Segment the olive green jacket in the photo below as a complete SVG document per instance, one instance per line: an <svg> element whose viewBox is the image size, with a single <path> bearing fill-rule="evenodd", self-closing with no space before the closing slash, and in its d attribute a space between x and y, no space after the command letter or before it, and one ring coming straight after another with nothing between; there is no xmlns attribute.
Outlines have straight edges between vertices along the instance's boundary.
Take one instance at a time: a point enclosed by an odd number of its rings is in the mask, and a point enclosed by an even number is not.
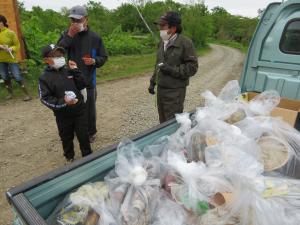
<svg viewBox="0 0 300 225"><path fill-rule="evenodd" d="M152 85L157 85L161 87L168 88L179 88L186 87L189 83L189 78L194 75L195 75L198 69L198 60L195 48L191 40L188 38L180 34L178 34L177 38L171 43L164 52L164 45L163 41L160 42L158 49L155 69L154 73L150 81ZM158 64L161 63L167 64L173 68L173 72L169 75L164 74L159 69Z"/></svg>

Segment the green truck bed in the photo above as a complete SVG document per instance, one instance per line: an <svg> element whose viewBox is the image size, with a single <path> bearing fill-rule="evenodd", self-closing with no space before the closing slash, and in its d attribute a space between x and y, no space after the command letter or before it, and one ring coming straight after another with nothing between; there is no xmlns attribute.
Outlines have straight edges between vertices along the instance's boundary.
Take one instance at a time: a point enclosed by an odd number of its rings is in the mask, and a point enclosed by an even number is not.
<svg viewBox="0 0 300 225"><path fill-rule="evenodd" d="M102 180L107 173L114 167L116 156L116 151L117 145L113 145L109 147L96 152L89 156L79 160L70 165L54 171L32 180L18 187L9 190L6 194L8 200L16 214L15 225L45 225L47 224L45 220L55 208L59 202L63 200L66 195L83 184ZM167 135L174 133L177 129L178 125L174 119L151 129L132 138L131 138L141 150L145 146L151 144L161 137Z"/></svg>

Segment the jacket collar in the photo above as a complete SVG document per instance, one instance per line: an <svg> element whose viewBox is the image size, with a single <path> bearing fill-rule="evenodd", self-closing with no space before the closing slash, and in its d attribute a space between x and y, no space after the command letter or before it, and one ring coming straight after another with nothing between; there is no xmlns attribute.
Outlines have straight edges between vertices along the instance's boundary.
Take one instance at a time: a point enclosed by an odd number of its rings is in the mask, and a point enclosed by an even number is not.
<svg viewBox="0 0 300 225"><path fill-rule="evenodd" d="M8 29L7 27L2 27L4 28L0 29L0 32L2 32Z"/></svg>
<svg viewBox="0 0 300 225"><path fill-rule="evenodd" d="M175 47L180 47L181 45L181 38L182 40L181 34L177 34L177 35L176 39L172 41L172 42L168 47L174 46ZM161 45L163 49L164 47L163 48L164 44L164 43L161 39Z"/></svg>
<svg viewBox="0 0 300 225"><path fill-rule="evenodd" d="M171 45L169 46L180 47L181 39L181 35L179 34L177 34L177 36L175 40L171 42L173 43L169 44Z"/></svg>
<svg viewBox="0 0 300 225"><path fill-rule="evenodd" d="M45 69L46 71L50 71L55 72L61 71L65 69L65 66L62 67L58 69L56 69L52 67L51 67L48 65Z"/></svg>

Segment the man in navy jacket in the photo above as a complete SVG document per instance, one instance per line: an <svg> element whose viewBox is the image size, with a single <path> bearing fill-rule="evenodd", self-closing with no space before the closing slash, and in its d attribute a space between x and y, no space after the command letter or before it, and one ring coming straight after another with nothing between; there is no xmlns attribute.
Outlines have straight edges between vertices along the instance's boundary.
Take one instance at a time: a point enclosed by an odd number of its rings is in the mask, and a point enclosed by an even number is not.
<svg viewBox="0 0 300 225"><path fill-rule="evenodd" d="M87 83L87 117L90 140L92 142L94 141L97 130L96 125L96 79L96 69L104 65L108 57L102 40L100 36L94 32L92 32L88 26L88 20L86 8L82 6L76 6L71 8L69 17L71 21L71 24L68 30L63 33L58 42L58 45L66 49L68 55L68 59L76 62L79 68L82 72L85 79Z"/></svg>

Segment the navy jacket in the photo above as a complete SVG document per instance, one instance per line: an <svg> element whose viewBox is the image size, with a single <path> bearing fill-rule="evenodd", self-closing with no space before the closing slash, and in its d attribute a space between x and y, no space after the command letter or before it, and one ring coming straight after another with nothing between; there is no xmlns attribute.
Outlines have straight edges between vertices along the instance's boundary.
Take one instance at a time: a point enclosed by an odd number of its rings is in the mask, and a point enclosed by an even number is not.
<svg viewBox="0 0 300 225"><path fill-rule="evenodd" d="M66 49L68 54L68 59L76 62L78 67L81 71L87 82L88 88L95 88L96 84L96 69L104 65L108 58L103 42L100 36L93 32L88 29L88 30L78 33L72 38L68 35L68 31L65 31L60 38L57 44L62 47ZM95 65L88 66L84 64L82 58L87 56L91 57L95 59Z"/></svg>
<svg viewBox="0 0 300 225"><path fill-rule="evenodd" d="M64 114L70 114L79 110L85 106L84 102L83 97L79 91L87 87L85 80L81 74L80 70L78 69L71 70L64 67L58 70L54 69L50 67L47 67L42 74L39 79L39 93L40 99L43 104L49 108L53 110L55 115ZM64 100L65 95L65 91L73 91L76 95L78 100L77 104L70 106L67 105Z"/></svg>

